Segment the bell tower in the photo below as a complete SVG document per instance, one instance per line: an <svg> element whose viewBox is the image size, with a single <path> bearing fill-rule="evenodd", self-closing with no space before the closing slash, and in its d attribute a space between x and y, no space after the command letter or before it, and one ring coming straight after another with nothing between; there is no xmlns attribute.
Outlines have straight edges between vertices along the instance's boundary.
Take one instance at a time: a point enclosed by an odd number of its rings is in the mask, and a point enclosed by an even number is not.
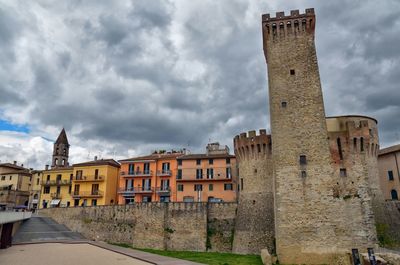
<svg viewBox="0 0 400 265"><path fill-rule="evenodd" d="M69 156L69 149L70 145L69 145L66 133L64 128L63 128L58 137L55 143L54 142L52 161L52 168L59 167L64 167L69 166L68 158Z"/></svg>

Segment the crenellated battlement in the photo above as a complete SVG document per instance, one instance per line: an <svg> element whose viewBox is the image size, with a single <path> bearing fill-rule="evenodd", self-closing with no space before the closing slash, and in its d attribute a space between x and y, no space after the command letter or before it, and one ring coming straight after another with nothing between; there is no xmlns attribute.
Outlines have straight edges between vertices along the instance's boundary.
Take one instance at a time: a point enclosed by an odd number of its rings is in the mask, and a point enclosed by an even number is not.
<svg viewBox="0 0 400 265"><path fill-rule="evenodd" d="M299 10L292 10L289 16L285 16L285 12L277 12L275 17L271 17L270 14L266 14L262 15L262 25L263 31L264 51L266 47L268 40L276 42L287 37L304 35L305 33L314 35L315 27L315 14L313 8L305 9L305 13L300 14Z"/></svg>
<svg viewBox="0 0 400 265"><path fill-rule="evenodd" d="M268 135L265 129L260 129L258 136L255 130L250 131L246 133L242 133L239 135L235 136L234 141L234 148L235 154L237 158L242 160L262 157L271 156L272 152L272 144L271 135Z"/></svg>

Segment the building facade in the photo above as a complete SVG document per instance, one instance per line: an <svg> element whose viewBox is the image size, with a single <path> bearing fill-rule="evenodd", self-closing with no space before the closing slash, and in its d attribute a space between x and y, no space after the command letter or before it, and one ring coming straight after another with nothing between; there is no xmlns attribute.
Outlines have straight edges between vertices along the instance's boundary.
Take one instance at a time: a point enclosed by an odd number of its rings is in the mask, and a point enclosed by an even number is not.
<svg viewBox="0 0 400 265"><path fill-rule="evenodd" d="M399 200L400 192L400 169L399 171L400 163L400 145L397 145L386 148L379 150L378 160L379 174L380 185L385 199L388 200Z"/></svg>
<svg viewBox="0 0 400 265"><path fill-rule="evenodd" d="M229 148L226 146L221 148L220 143L212 143L207 145L206 154L190 154L181 156L177 158L178 165L176 179L176 197L178 202L231 202L236 201L237 179L237 173L236 160L235 156L229 154Z"/></svg>
<svg viewBox="0 0 400 265"><path fill-rule="evenodd" d="M44 173L40 170L33 170L32 172L31 170L32 177L29 201L29 208L32 209L38 209L40 204L41 187L42 181L42 173Z"/></svg>
<svg viewBox="0 0 400 265"><path fill-rule="evenodd" d="M6 163L0 164L0 206L5 207L29 207L29 197L31 186L31 180L32 176L29 169L23 167L23 165L19 166L15 160L14 163Z"/></svg>
<svg viewBox="0 0 400 265"><path fill-rule="evenodd" d="M176 184L175 180L177 172L177 157L182 156L183 152L156 152L156 153L146 156L132 158L118 161L121 163L121 171L119 179L118 196L118 204L130 204L136 202L163 202L176 201Z"/></svg>
<svg viewBox="0 0 400 265"><path fill-rule="evenodd" d="M40 204L40 208L59 207L68 207L72 205L72 200L71 193L72 189L73 167L69 166L65 166L61 167L55 167L50 169L48 168L42 172L41 186L42 190L41 189Z"/></svg>
<svg viewBox="0 0 400 265"><path fill-rule="evenodd" d="M72 182L73 190L71 194L73 201L73 206L86 206L109 205L117 204L117 188L120 165L118 162L112 159L99 159L95 158L95 160L83 163L75 164L73 166L74 175L72 177Z"/></svg>

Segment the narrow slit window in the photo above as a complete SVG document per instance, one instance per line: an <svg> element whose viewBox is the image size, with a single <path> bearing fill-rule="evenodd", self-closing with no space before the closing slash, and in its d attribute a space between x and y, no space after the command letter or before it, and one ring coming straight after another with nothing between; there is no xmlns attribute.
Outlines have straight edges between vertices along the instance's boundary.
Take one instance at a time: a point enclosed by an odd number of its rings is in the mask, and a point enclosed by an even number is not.
<svg viewBox="0 0 400 265"><path fill-rule="evenodd" d="M307 177L307 172L304 170L302 170L301 173L301 177L303 178Z"/></svg>
<svg viewBox="0 0 400 265"><path fill-rule="evenodd" d="M364 139L362 136L360 139L360 151L363 152L364 150Z"/></svg>
<svg viewBox="0 0 400 265"><path fill-rule="evenodd" d="M340 176L342 177L346 177L347 175L347 170L345 168L341 168L340 171Z"/></svg>
<svg viewBox="0 0 400 265"><path fill-rule="evenodd" d="M340 160L343 160L343 155L341 143L341 139L339 138L337 138L337 145L339 154Z"/></svg>
<svg viewBox="0 0 400 265"><path fill-rule="evenodd" d="M306 155L300 155L299 160L300 165L306 165L307 164L307 160Z"/></svg>
<svg viewBox="0 0 400 265"><path fill-rule="evenodd" d="M290 75L295 75L295 70L294 69L290 69Z"/></svg>
<svg viewBox="0 0 400 265"><path fill-rule="evenodd" d="M286 101L282 101L281 104L282 108L286 108L287 106L287 102Z"/></svg>
<svg viewBox="0 0 400 265"><path fill-rule="evenodd" d="M353 138L353 148L356 149L357 147L357 138Z"/></svg>

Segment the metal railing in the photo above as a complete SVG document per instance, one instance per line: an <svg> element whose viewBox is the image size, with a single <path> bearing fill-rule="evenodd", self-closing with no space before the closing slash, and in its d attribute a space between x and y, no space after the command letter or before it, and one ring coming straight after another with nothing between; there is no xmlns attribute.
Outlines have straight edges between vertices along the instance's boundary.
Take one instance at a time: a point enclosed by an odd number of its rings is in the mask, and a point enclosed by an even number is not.
<svg viewBox="0 0 400 265"><path fill-rule="evenodd" d="M161 170L157 171L157 176L171 176L172 174L171 170Z"/></svg>
<svg viewBox="0 0 400 265"><path fill-rule="evenodd" d="M177 182L178 181L210 181L214 180L227 181L232 180L233 177L234 179L234 169L229 167L210 167L208 169L212 169L207 172L207 169L208 168L184 168L182 169L180 175L176 175ZM227 168L230 170L227 175ZM202 169L202 171L197 170Z"/></svg>
<svg viewBox="0 0 400 265"><path fill-rule="evenodd" d="M136 177L147 176L151 176L153 175L153 171L149 170L145 170L143 171L123 171L121 172L121 176L126 177Z"/></svg>
<svg viewBox="0 0 400 265"><path fill-rule="evenodd" d="M170 193L171 191L171 187L167 186L169 187L156 187L156 192L159 193Z"/></svg>
<svg viewBox="0 0 400 265"><path fill-rule="evenodd" d="M98 190L94 190L92 191L73 191L72 193L72 197L102 197L104 193L103 192L103 191Z"/></svg>
<svg viewBox="0 0 400 265"><path fill-rule="evenodd" d="M50 196L52 199L61 199L62 197L60 193L51 193Z"/></svg>
<svg viewBox="0 0 400 265"><path fill-rule="evenodd" d="M127 193L131 194L138 193L153 193L154 191L154 187L128 187L124 188L119 188L118 192L121 193Z"/></svg>
<svg viewBox="0 0 400 265"><path fill-rule="evenodd" d="M104 181L105 177L106 176L100 175L96 176L96 175L91 176L85 175L83 176L78 176L74 177L74 179L73 180L77 182L84 182L86 181L91 182Z"/></svg>
<svg viewBox="0 0 400 265"><path fill-rule="evenodd" d="M44 180L46 181L42 181L42 185L46 186L50 186L67 185L71 185L71 180Z"/></svg>

